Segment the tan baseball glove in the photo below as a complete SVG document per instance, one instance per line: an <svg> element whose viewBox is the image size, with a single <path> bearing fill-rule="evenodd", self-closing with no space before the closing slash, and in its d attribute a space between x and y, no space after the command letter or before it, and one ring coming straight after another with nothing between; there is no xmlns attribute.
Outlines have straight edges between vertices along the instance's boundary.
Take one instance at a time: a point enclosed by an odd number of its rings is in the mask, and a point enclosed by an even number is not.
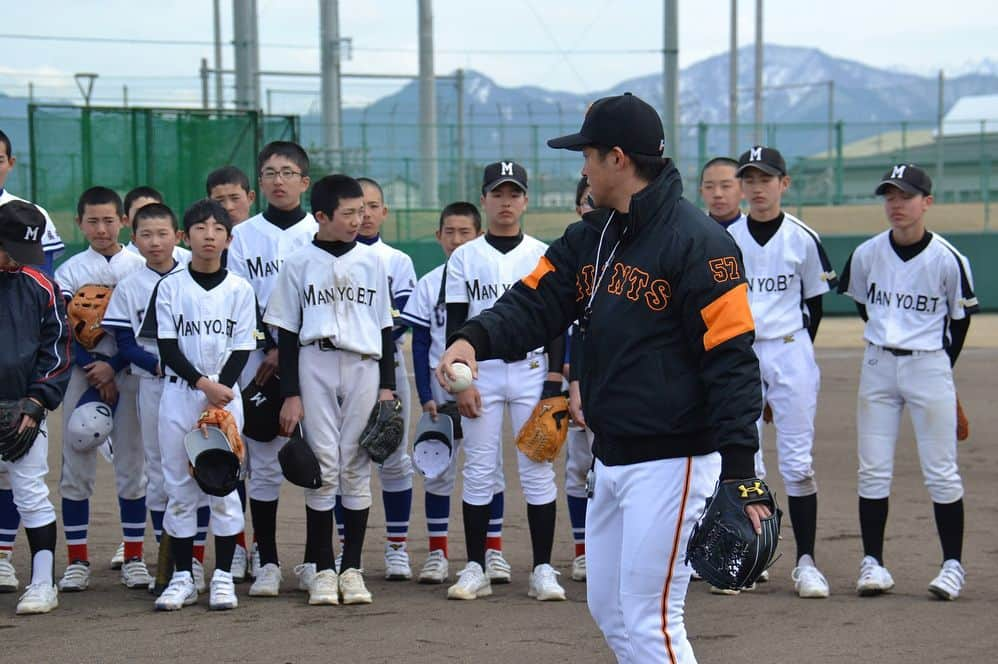
<svg viewBox="0 0 998 664"><path fill-rule="evenodd" d="M215 407L210 407L202 413L197 422L196 427L200 428L204 426L214 426L221 430L227 439L232 451L238 458L241 464L245 462L245 448L240 433L238 424L232 414L227 410Z"/></svg>
<svg viewBox="0 0 998 664"><path fill-rule="evenodd" d="M966 416L959 398L957 398L957 441L965 441L969 436L969 422Z"/></svg>
<svg viewBox="0 0 998 664"><path fill-rule="evenodd" d="M104 336L105 332L101 325L113 289L107 286L92 284L87 284L78 289L67 306L67 317L74 334L74 338L87 350L92 350Z"/></svg>
<svg viewBox="0 0 998 664"><path fill-rule="evenodd" d="M536 462L552 461L559 453L566 440L570 421L567 396L559 395L542 399L538 402L530 416L519 432L516 441L517 446L527 457Z"/></svg>

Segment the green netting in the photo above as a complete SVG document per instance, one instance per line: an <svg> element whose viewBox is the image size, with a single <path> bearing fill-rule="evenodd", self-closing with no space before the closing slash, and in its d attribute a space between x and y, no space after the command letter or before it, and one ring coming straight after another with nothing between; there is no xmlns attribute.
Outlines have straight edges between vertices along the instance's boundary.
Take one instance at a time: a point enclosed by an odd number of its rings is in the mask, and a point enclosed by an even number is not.
<svg viewBox="0 0 998 664"><path fill-rule="evenodd" d="M238 166L254 180L256 156L263 144L272 140L297 140L296 118L289 116L264 116L256 112L214 111L142 108L111 108L32 105L29 110L31 197L49 210L65 241L79 239L79 233L72 222L77 196L89 186L103 185L124 193L135 186L147 184L161 191L167 203L178 211L205 195L205 178L213 169L230 164Z"/></svg>

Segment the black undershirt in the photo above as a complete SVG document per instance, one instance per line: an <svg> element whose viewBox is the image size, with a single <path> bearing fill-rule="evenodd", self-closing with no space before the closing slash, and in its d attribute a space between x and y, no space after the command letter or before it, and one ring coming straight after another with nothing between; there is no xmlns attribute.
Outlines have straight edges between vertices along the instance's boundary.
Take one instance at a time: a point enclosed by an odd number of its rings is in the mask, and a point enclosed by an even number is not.
<svg viewBox="0 0 998 664"><path fill-rule="evenodd" d="M900 259L906 262L912 259L921 253L929 244L933 236L932 232L926 231L920 240L910 245L900 245L896 243L892 233L889 234L889 240L891 248Z"/></svg>
<svg viewBox="0 0 998 664"><path fill-rule="evenodd" d="M159 339L157 343L163 366L169 367L192 388L196 388L196 382L205 375L198 371L182 353L177 339ZM218 382L231 388L238 378L248 359L250 351L245 350L231 351L231 353L219 375ZM211 273L198 272L188 265L188 270L192 278L197 283L205 290L210 290L222 283L227 275L227 270L223 268Z"/></svg>
<svg viewBox="0 0 998 664"><path fill-rule="evenodd" d="M781 211L777 217L771 220L760 221L749 216L747 220L748 229L751 235L760 246L764 246L776 233L780 228L786 215Z"/></svg>
<svg viewBox="0 0 998 664"><path fill-rule="evenodd" d="M279 327L279 368L281 379L281 395L286 398L300 395L299 362L300 341L298 334ZM395 345L392 336L392 327L382 328L382 354L379 363L379 389L396 390L394 351ZM312 244L336 257L341 257L356 246L356 241L345 242L320 240L316 238Z"/></svg>
<svg viewBox="0 0 998 664"><path fill-rule="evenodd" d="M263 214L264 219L283 230L287 229L304 219L307 213L302 209L300 205L291 210L282 210L270 204Z"/></svg>

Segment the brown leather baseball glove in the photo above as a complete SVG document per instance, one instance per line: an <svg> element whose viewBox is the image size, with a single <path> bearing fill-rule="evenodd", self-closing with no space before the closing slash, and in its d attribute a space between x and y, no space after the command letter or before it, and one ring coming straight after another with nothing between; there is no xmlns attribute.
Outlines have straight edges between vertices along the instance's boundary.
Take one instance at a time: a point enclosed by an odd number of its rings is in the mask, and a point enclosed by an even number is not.
<svg viewBox="0 0 998 664"><path fill-rule="evenodd" d="M568 406L568 400L565 396L559 395L541 399L537 404L528 419L518 433L516 441L517 446L527 457L536 462L552 461L558 454L566 440L570 421Z"/></svg>
<svg viewBox="0 0 998 664"><path fill-rule="evenodd" d="M965 441L969 436L969 422L965 414L960 401L957 397L957 441Z"/></svg>
<svg viewBox="0 0 998 664"><path fill-rule="evenodd" d="M101 325L113 289L107 286L92 284L87 284L78 289L67 306L67 317L74 334L74 338L87 350L92 350L104 336L105 332Z"/></svg>
<svg viewBox="0 0 998 664"><path fill-rule="evenodd" d="M227 439L232 451L238 458L241 464L245 462L245 448L240 434L239 427L233 415L227 410L215 407L210 407L202 413L197 422L196 427L200 428L204 426L214 426L221 430Z"/></svg>

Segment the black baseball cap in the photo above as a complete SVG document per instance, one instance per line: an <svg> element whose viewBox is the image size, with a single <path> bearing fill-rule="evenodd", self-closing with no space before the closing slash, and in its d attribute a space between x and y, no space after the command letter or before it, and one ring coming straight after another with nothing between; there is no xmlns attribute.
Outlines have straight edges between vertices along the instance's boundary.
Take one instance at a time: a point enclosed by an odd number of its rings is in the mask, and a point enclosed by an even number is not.
<svg viewBox="0 0 998 664"><path fill-rule="evenodd" d="M507 182L513 183L519 187L525 192L528 190L527 179L527 171L523 166L513 161L499 161L486 166L484 170L482 188L482 194L488 193L500 185Z"/></svg>
<svg viewBox="0 0 998 664"><path fill-rule="evenodd" d="M914 194L931 195L932 185L931 179L924 170L913 164L897 164L891 167L883 176L875 191L875 195L883 195L891 185L907 193Z"/></svg>
<svg viewBox="0 0 998 664"><path fill-rule="evenodd" d="M17 262L23 265L41 265L45 263L42 241L46 223L45 217L35 205L24 201L12 201L0 207L0 246Z"/></svg>
<svg viewBox="0 0 998 664"><path fill-rule="evenodd" d="M744 171L750 168L755 168L770 175L783 176L787 174L786 162L780 152L776 149L763 146L754 146L740 156L738 169L736 174L740 177Z"/></svg>
<svg viewBox="0 0 998 664"><path fill-rule="evenodd" d="M653 107L635 95L628 92L622 95L602 98L594 102L588 109L581 130L577 133L548 140L547 145L552 148L579 151L588 146L597 145L608 147L620 147L624 153L658 157L664 156L665 146L663 126L660 117Z"/></svg>

